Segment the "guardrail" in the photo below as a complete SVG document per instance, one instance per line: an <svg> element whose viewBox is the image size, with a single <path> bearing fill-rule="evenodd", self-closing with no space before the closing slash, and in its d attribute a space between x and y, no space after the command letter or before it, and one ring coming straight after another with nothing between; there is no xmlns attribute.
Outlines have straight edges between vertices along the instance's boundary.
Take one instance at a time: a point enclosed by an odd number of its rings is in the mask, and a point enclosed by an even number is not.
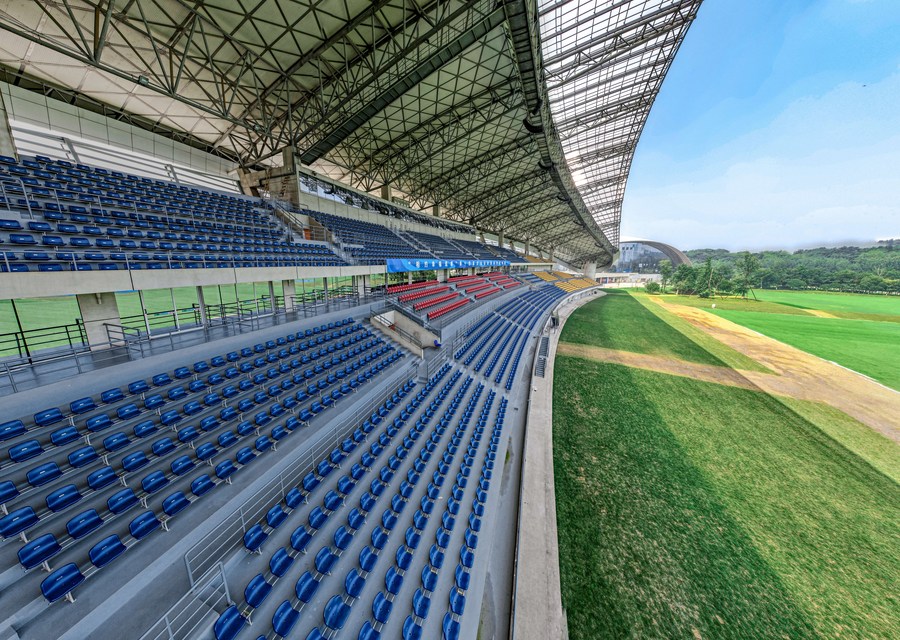
<svg viewBox="0 0 900 640"><path fill-rule="evenodd" d="M208 625L209 613L232 601L224 574L224 567L219 563L197 581L195 585L181 598L146 632L141 636L139 640L187 640L194 637L198 628L202 625Z"/></svg>
<svg viewBox="0 0 900 640"><path fill-rule="evenodd" d="M218 563L224 562L230 553L241 546L243 535L248 528L259 521L274 501L279 500L293 487L297 485L322 457L327 454L353 433L357 426L396 391L392 388L383 395L368 403L343 420L329 432L320 436L273 481L258 490L211 532L188 550L184 557L189 580L193 586L197 575L202 576ZM400 371L407 371L404 377L413 378L418 365L412 363Z"/></svg>

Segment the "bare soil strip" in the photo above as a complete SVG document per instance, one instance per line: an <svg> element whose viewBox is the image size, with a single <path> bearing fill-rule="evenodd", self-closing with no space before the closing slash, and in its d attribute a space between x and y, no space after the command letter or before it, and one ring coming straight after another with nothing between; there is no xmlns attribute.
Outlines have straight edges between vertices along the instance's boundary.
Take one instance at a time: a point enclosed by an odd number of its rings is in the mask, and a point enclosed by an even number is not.
<svg viewBox="0 0 900 640"><path fill-rule="evenodd" d="M900 443L900 394L858 373L812 355L697 308L665 303L665 308L714 338L774 371L776 375L758 372L705 365L642 354L560 342L558 353L609 362L717 383L827 404L840 410L895 441Z"/></svg>

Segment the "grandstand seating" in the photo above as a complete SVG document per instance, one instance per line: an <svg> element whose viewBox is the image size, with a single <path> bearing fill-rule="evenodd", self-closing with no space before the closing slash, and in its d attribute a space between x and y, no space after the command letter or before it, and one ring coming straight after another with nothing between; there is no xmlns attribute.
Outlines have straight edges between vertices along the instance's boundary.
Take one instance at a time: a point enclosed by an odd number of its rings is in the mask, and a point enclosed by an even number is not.
<svg viewBox="0 0 900 640"><path fill-rule="evenodd" d="M17 557L25 570L56 567L41 583L41 591L49 602L72 597L72 590L158 529L167 529L168 521L221 483L231 483L234 475L322 411L339 402L404 356L351 318L319 326L154 375L91 397L73 399L66 405L42 409L30 417L7 421L0 430L7 455L0 463L0 492L4 514L0 521L0 534L4 539L22 538ZM166 488L174 490L150 510L148 500ZM271 527L282 517L273 511L268 522ZM136 506L145 509L129 520L129 514ZM91 545L86 556L78 554L85 544ZM89 508L75 513L76 504ZM208 471L195 475L205 463Z"/></svg>
<svg viewBox="0 0 900 640"><path fill-rule="evenodd" d="M320 212L305 210L304 212L324 226L335 236L338 243L360 264L383 264L387 258L417 259L435 259L432 254L414 247L388 228L378 224Z"/></svg>
<svg viewBox="0 0 900 640"><path fill-rule="evenodd" d="M457 638L474 561L502 435L507 402L449 363L434 375L397 418L378 434L370 432L370 446L351 449L342 463L349 473L314 490L322 493L321 501L307 507L295 498L295 509L284 500L273 506L293 517L296 529L278 534L287 544L262 553L258 572L244 585L242 600L224 611L213 626L216 640L233 640L254 619L254 633L283 636L289 633L308 638L332 637L344 628L352 638L421 637L430 618L436 628L450 628L449 637ZM446 502L439 501L440 492L453 480ZM362 491L358 499L349 499L354 491ZM385 635L390 627L396 634Z"/></svg>
<svg viewBox="0 0 900 640"><path fill-rule="evenodd" d="M563 290L570 293L598 285L596 281L592 279L584 277L585 278L574 278L564 281L559 281L553 284Z"/></svg>
<svg viewBox="0 0 900 640"><path fill-rule="evenodd" d="M338 266L347 264L325 244L314 242L290 242L266 204L256 199L194 188L40 156L20 163L13 158L0 155L0 204L24 219L6 217L0 221L0 271L41 271L248 267L255 266Z"/></svg>

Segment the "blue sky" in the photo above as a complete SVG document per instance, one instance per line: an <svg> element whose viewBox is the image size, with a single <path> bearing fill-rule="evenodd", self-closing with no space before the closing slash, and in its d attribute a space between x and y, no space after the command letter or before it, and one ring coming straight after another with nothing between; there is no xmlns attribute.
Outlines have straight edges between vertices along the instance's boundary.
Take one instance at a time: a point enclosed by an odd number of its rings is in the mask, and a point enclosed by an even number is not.
<svg viewBox="0 0 900 640"><path fill-rule="evenodd" d="M622 235L666 241L684 249L710 247L737 249L789 248L900 236L900 0L705 0L667 77L639 143L626 190L622 226Z"/></svg>

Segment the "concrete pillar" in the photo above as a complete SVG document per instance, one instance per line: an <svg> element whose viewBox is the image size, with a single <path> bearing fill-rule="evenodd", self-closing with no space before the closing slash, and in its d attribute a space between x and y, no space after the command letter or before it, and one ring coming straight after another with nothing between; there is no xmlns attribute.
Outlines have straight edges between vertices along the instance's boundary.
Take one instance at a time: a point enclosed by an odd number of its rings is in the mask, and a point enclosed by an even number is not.
<svg viewBox="0 0 900 640"><path fill-rule="evenodd" d="M360 298L364 297L371 288L372 285L371 280L371 276L367 275L353 276L353 286L357 292Z"/></svg>
<svg viewBox="0 0 900 640"><path fill-rule="evenodd" d="M530 254L531 253L530 240L526 239L525 244L524 250L526 256Z"/></svg>
<svg viewBox="0 0 900 640"><path fill-rule="evenodd" d="M449 270L445 269L440 270L436 270L436 274L438 282L446 282L449 276Z"/></svg>
<svg viewBox="0 0 900 640"><path fill-rule="evenodd" d="M411 272L407 272L407 284L412 284L413 282L413 273Z"/></svg>
<svg viewBox="0 0 900 640"><path fill-rule="evenodd" d="M504 239L504 233L502 231L498 233L498 246L502 249L504 246L505 237Z"/></svg>
<svg viewBox="0 0 900 640"><path fill-rule="evenodd" d="M92 351L109 348L108 342L109 338L105 327L105 323L121 325L121 320L114 291L102 293L77 294L76 298L84 325L88 343Z"/></svg>
<svg viewBox="0 0 900 640"><path fill-rule="evenodd" d="M329 292L328 281L327 277L322 279L323 281L323 298L327 303L329 296Z"/></svg>
<svg viewBox="0 0 900 640"><path fill-rule="evenodd" d="M441 215L441 207L439 204L435 204L432 208L432 215L436 217L440 217Z"/></svg>
<svg viewBox="0 0 900 640"><path fill-rule="evenodd" d="M594 280L596 277L596 262L588 262L584 264L583 272L585 277Z"/></svg>
<svg viewBox="0 0 900 640"><path fill-rule="evenodd" d="M203 286L197 286L196 288L198 303L200 318L200 324L204 327L208 326L208 319L203 290Z"/></svg>
<svg viewBox="0 0 900 640"><path fill-rule="evenodd" d="M283 280L282 284L284 299L284 303L286 311L291 311L295 309L296 281L292 279L287 280Z"/></svg>
<svg viewBox="0 0 900 640"><path fill-rule="evenodd" d="M8 113L5 106L2 92L0 92L0 155L18 158L9 123Z"/></svg>
<svg viewBox="0 0 900 640"><path fill-rule="evenodd" d="M274 281L268 281L268 288L269 302L270 310L274 313L276 310L276 302L274 286Z"/></svg>
<svg viewBox="0 0 900 640"><path fill-rule="evenodd" d="M384 184L381 188L381 198L389 202L393 201L392 200L392 190L390 184Z"/></svg>

